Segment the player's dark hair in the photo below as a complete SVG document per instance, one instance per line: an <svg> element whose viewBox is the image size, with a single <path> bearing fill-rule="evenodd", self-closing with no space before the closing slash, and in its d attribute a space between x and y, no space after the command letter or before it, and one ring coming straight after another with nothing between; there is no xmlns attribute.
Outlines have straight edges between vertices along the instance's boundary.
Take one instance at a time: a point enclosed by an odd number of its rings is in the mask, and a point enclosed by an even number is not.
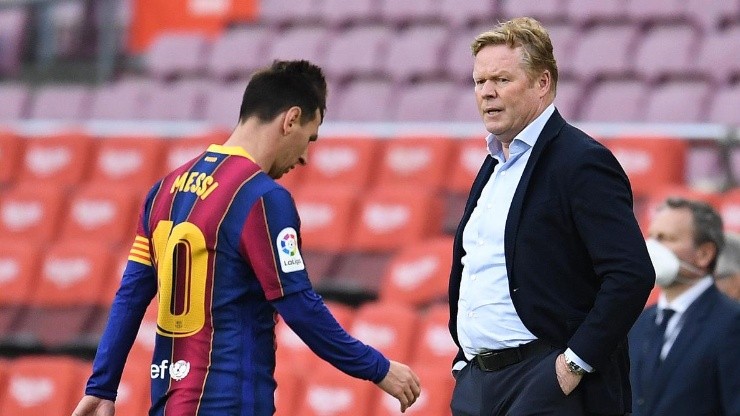
<svg viewBox="0 0 740 416"><path fill-rule="evenodd" d="M304 124L312 120L317 109L320 110L320 116L322 120L326 109L326 98L327 88L326 81L321 68L304 60L285 61L275 60L271 66L255 73L250 80L244 93L240 110L239 120L240 124L252 116L257 116L259 120L265 122L273 120L276 116L294 106L298 106L302 112L300 123Z"/></svg>

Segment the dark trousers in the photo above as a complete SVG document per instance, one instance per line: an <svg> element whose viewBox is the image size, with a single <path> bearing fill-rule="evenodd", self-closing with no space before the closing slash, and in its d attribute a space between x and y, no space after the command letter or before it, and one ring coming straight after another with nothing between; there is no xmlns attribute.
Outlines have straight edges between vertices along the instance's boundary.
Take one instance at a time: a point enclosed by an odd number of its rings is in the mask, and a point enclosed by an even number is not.
<svg viewBox="0 0 740 416"><path fill-rule="evenodd" d="M581 389L577 387L570 395L566 396L560 387L555 373L555 360L560 351L554 349L550 352L544 352L497 371L486 372L471 362L458 373L451 403L453 416L499 416L550 415L576 416L588 414L584 411Z"/></svg>

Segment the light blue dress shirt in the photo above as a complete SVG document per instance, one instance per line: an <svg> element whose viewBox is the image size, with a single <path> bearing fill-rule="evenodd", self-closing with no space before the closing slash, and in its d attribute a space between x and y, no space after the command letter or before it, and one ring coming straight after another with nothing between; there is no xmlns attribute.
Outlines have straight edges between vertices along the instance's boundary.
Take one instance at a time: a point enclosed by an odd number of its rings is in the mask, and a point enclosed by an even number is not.
<svg viewBox="0 0 740 416"><path fill-rule="evenodd" d="M489 153L498 161L490 178L484 187L470 218L465 227L462 241L465 254L461 261L463 266L457 317L458 339L468 361L481 352L518 346L537 339L525 326L518 315L511 299L505 260L504 239L506 221L513 197L533 148L546 123L556 109L551 103L544 111L515 137L509 146L509 159L505 158L501 143L490 133L486 139ZM592 369L568 349L568 357L587 370ZM458 363L453 368L458 369L463 366Z"/></svg>

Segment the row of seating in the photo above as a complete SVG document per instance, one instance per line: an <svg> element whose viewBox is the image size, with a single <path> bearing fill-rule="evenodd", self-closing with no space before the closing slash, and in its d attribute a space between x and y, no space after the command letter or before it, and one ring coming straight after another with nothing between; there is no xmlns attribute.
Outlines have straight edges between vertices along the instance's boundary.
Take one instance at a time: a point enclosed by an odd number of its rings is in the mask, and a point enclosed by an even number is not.
<svg viewBox="0 0 740 416"><path fill-rule="evenodd" d="M0 83L0 121L39 120L75 122L86 121L203 121L217 128L231 129L237 122L239 106L246 83L242 81L225 82L191 79L172 82L166 82L145 78L127 78L120 81L95 87L80 85L51 85L34 88L18 83ZM740 83L719 86L702 79L669 80L655 84L636 78L610 78L591 82L565 77L559 81L555 103L563 115L572 121L624 122L628 121L693 123L706 122L735 125L739 123L735 110L740 104ZM327 121L381 122L386 121L433 121L478 122L480 118L470 83L462 84L446 80L435 80L406 83L374 78L332 85L328 98Z"/></svg>

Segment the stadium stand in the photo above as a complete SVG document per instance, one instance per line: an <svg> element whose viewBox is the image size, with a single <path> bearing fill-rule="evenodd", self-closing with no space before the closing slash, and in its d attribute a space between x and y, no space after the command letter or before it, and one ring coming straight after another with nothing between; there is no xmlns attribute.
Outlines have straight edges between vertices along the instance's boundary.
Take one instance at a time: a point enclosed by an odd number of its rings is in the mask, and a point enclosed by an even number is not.
<svg viewBox="0 0 740 416"><path fill-rule="evenodd" d="M519 15L537 16L549 27L560 71L556 104L561 113L610 147L628 174L635 194L635 212L644 231L657 205L672 194L705 200L720 209L727 229L740 232L740 116L740 55L731 52L740 49L740 2L733 0L500 0L460 2L456 0L262 0L257 20L233 19L220 31L213 30L214 16L206 28L165 32L146 47L129 48L127 39L137 18L133 1L119 1L113 18L115 70L112 78L94 79L90 67L102 64L99 40L107 28L97 2L74 0L55 4L49 16L52 46L44 50L44 32L34 23L43 17L40 7L0 4L0 414L31 415L71 410L89 373L89 360L102 331L123 268L140 204L153 181L202 152L209 143L223 143L235 122L245 82L255 70L276 58L307 58L324 66L329 83L328 109L319 145L310 148L308 166L299 167L278 181L292 192L302 219L302 252L313 283L341 324L358 337L411 364L423 379L424 395L406 414L446 416L452 387L449 362L456 351L447 331L448 309L444 302L451 244L472 181L487 154L472 89L470 41L496 21ZM282 321L277 324L277 415L398 415L397 403L368 384L347 377L317 358ZM116 414L140 415L148 401L148 370L156 325L156 299L148 310L123 375ZM85 358L84 362L56 356L60 353Z"/></svg>

